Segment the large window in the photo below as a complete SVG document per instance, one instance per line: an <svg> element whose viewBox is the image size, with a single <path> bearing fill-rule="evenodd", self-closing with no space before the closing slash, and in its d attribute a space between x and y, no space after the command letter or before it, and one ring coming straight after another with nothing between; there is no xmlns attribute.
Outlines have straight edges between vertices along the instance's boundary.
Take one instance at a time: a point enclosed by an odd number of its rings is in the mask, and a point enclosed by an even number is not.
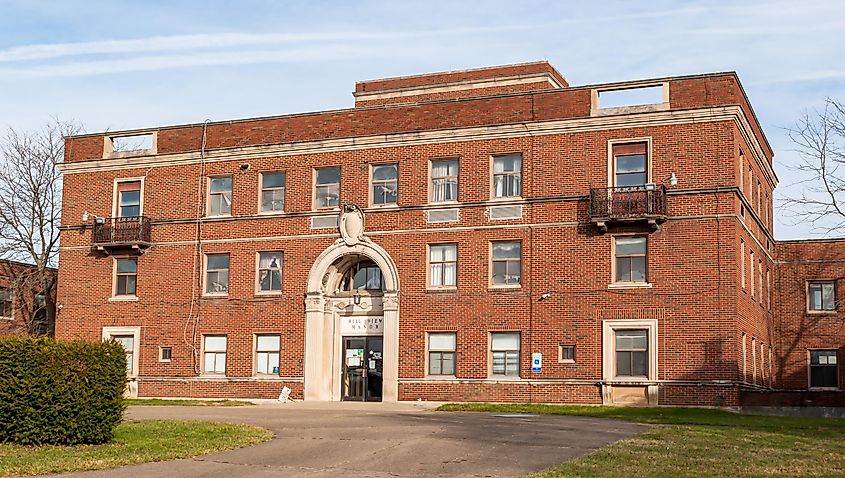
<svg viewBox="0 0 845 478"><path fill-rule="evenodd" d="M284 211L285 205L286 177L286 172L266 172L261 174L261 212L280 212Z"/></svg>
<svg viewBox="0 0 845 478"><path fill-rule="evenodd" d="M339 167L329 167L325 168L320 168L315 170L316 177L315 180L315 206L317 209L326 208L335 208L339 206L340 198L340 179L341 171Z"/></svg>
<svg viewBox="0 0 845 478"><path fill-rule="evenodd" d="M232 199L232 176L221 176L219 177L213 177L209 178L208 193L208 215L211 216L231 215Z"/></svg>
<svg viewBox="0 0 845 478"><path fill-rule="evenodd" d="M615 330L615 338L616 377L648 377L648 330Z"/></svg>
<svg viewBox="0 0 845 478"><path fill-rule="evenodd" d="M493 194L494 198L519 197L522 193L522 155L517 155L497 156L493 158Z"/></svg>
<svg viewBox="0 0 845 478"><path fill-rule="evenodd" d="M647 155L647 143L643 142L623 144L614 144L612 148L613 155L614 187L632 187L643 186L648 182L647 165L648 160Z"/></svg>
<svg viewBox="0 0 845 478"><path fill-rule="evenodd" d="M492 242L492 276L491 281L493 286L519 286L521 282L521 242L517 241L508 241L506 242Z"/></svg>
<svg viewBox="0 0 845 478"><path fill-rule="evenodd" d="M349 268L341 279L340 290L346 291L367 290L381 291L384 287L380 268L374 262L365 260L366 261L360 261Z"/></svg>
<svg viewBox="0 0 845 478"><path fill-rule="evenodd" d="M431 172L430 199L431 203L450 202L458 201L459 163L457 159L445 159L443 160L431 160Z"/></svg>
<svg viewBox="0 0 845 478"><path fill-rule="evenodd" d="M256 374L268 374L279 375L280 334L262 334L256 336Z"/></svg>
<svg viewBox="0 0 845 478"><path fill-rule="evenodd" d="M372 184L372 203L375 205L381 205L396 204L398 196L398 164L385 164L381 165L373 165L371 182Z"/></svg>
<svg viewBox="0 0 845 478"><path fill-rule="evenodd" d="M623 283L645 283L647 280L647 246L645 237L629 236L614 237L615 271L615 281Z"/></svg>
<svg viewBox="0 0 845 478"><path fill-rule="evenodd" d="M112 338L123 346L126 354L126 366L127 374L131 375L135 374L134 366L135 362L134 358L135 344L135 335L113 335Z"/></svg>
<svg viewBox="0 0 845 478"><path fill-rule="evenodd" d="M455 375L456 333L429 333L429 363L428 375Z"/></svg>
<svg viewBox="0 0 845 478"><path fill-rule="evenodd" d="M220 374L222 375L226 373L227 335L205 335L203 338L203 350L204 354L203 363L203 372L206 374Z"/></svg>
<svg viewBox="0 0 845 478"><path fill-rule="evenodd" d="M810 350L810 388L838 388L838 363L836 350Z"/></svg>
<svg viewBox="0 0 845 478"><path fill-rule="evenodd" d="M456 287L457 259L457 244L441 244L439 245L429 245L429 265L430 269L429 276L429 286L433 288L452 287Z"/></svg>
<svg viewBox="0 0 845 478"><path fill-rule="evenodd" d="M206 257L206 285L205 290L206 294L219 294L224 295L228 293L229 283L229 276L230 258L229 254L208 254Z"/></svg>
<svg viewBox="0 0 845 478"><path fill-rule="evenodd" d="M135 296L137 283L137 258L115 258L115 280L114 296L118 297L123 296Z"/></svg>
<svg viewBox="0 0 845 478"><path fill-rule="evenodd" d="M492 364L491 371L492 375L509 376L519 376L520 348L520 333L491 333L491 354Z"/></svg>
<svg viewBox="0 0 845 478"><path fill-rule="evenodd" d="M135 217L141 215L141 180L133 180L131 181L120 181L116 184L118 205L117 212L118 217Z"/></svg>
<svg viewBox="0 0 845 478"><path fill-rule="evenodd" d="M258 291L267 293L274 292L282 292L282 286L283 254L280 252L260 252L258 255Z"/></svg>
<svg viewBox="0 0 845 478"><path fill-rule="evenodd" d="M808 311L835 311L835 283L832 281L814 281L808 283Z"/></svg>
<svg viewBox="0 0 845 478"><path fill-rule="evenodd" d="M13 294L12 289L8 288L0 288L0 318L12 318L13 314Z"/></svg>

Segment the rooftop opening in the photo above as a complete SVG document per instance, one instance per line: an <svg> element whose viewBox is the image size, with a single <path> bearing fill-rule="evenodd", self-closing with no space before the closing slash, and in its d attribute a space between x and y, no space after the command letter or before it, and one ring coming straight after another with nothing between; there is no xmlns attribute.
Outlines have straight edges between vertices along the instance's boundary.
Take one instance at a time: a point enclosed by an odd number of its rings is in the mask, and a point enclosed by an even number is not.
<svg viewBox="0 0 845 478"><path fill-rule="evenodd" d="M156 147L156 140L155 133L145 133L141 134L114 136L108 136L105 138L104 157L127 156L146 154L154 154Z"/></svg>
<svg viewBox="0 0 845 478"><path fill-rule="evenodd" d="M669 109L668 83L657 84L613 87L593 90L593 114L609 114L652 111Z"/></svg>

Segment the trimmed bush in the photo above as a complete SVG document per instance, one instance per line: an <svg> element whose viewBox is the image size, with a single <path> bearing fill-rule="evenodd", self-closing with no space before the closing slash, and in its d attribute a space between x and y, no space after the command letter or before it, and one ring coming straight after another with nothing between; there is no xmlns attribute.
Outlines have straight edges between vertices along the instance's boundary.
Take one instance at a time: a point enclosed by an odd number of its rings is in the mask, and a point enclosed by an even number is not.
<svg viewBox="0 0 845 478"><path fill-rule="evenodd" d="M0 337L0 442L33 445L51 444L66 445L105 443L113 437L115 427L121 422L125 406L123 396L126 383L126 354L121 345L112 341L99 343L79 341L65 342L42 337Z"/></svg>

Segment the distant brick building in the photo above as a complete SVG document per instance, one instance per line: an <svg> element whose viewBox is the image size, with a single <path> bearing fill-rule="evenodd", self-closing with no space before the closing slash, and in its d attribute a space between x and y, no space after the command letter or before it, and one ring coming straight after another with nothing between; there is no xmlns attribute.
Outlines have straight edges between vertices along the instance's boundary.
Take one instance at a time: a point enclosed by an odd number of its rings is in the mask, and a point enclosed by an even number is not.
<svg viewBox="0 0 845 478"><path fill-rule="evenodd" d="M53 334L53 323L51 319L55 315L49 309L55 300L55 288L46 293L40 285L33 265L12 261L0 260L0 336L33 334L48 335ZM50 274L56 274L56 269L50 269ZM47 294L51 294L51 300L47 300Z"/></svg>
<svg viewBox="0 0 845 478"><path fill-rule="evenodd" d="M285 386L305 400L456 400L737 405L743 391L840 387L844 313L835 303L845 255L842 241L776 242L772 235L773 152L734 72L572 87L549 63L536 63L359 82L354 109L76 136L67 138L57 337L97 340L113 337L125 344L133 392L143 396L276 397ZM628 92L654 97L633 100Z"/></svg>

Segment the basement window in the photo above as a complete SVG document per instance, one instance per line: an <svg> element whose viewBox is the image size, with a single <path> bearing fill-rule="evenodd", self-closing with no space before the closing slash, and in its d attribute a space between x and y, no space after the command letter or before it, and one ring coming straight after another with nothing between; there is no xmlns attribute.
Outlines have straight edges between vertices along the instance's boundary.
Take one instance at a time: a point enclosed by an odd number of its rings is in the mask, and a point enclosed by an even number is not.
<svg viewBox="0 0 845 478"><path fill-rule="evenodd" d="M127 156L149 154L154 154L156 145L155 133L142 134L106 137L106 156Z"/></svg>

